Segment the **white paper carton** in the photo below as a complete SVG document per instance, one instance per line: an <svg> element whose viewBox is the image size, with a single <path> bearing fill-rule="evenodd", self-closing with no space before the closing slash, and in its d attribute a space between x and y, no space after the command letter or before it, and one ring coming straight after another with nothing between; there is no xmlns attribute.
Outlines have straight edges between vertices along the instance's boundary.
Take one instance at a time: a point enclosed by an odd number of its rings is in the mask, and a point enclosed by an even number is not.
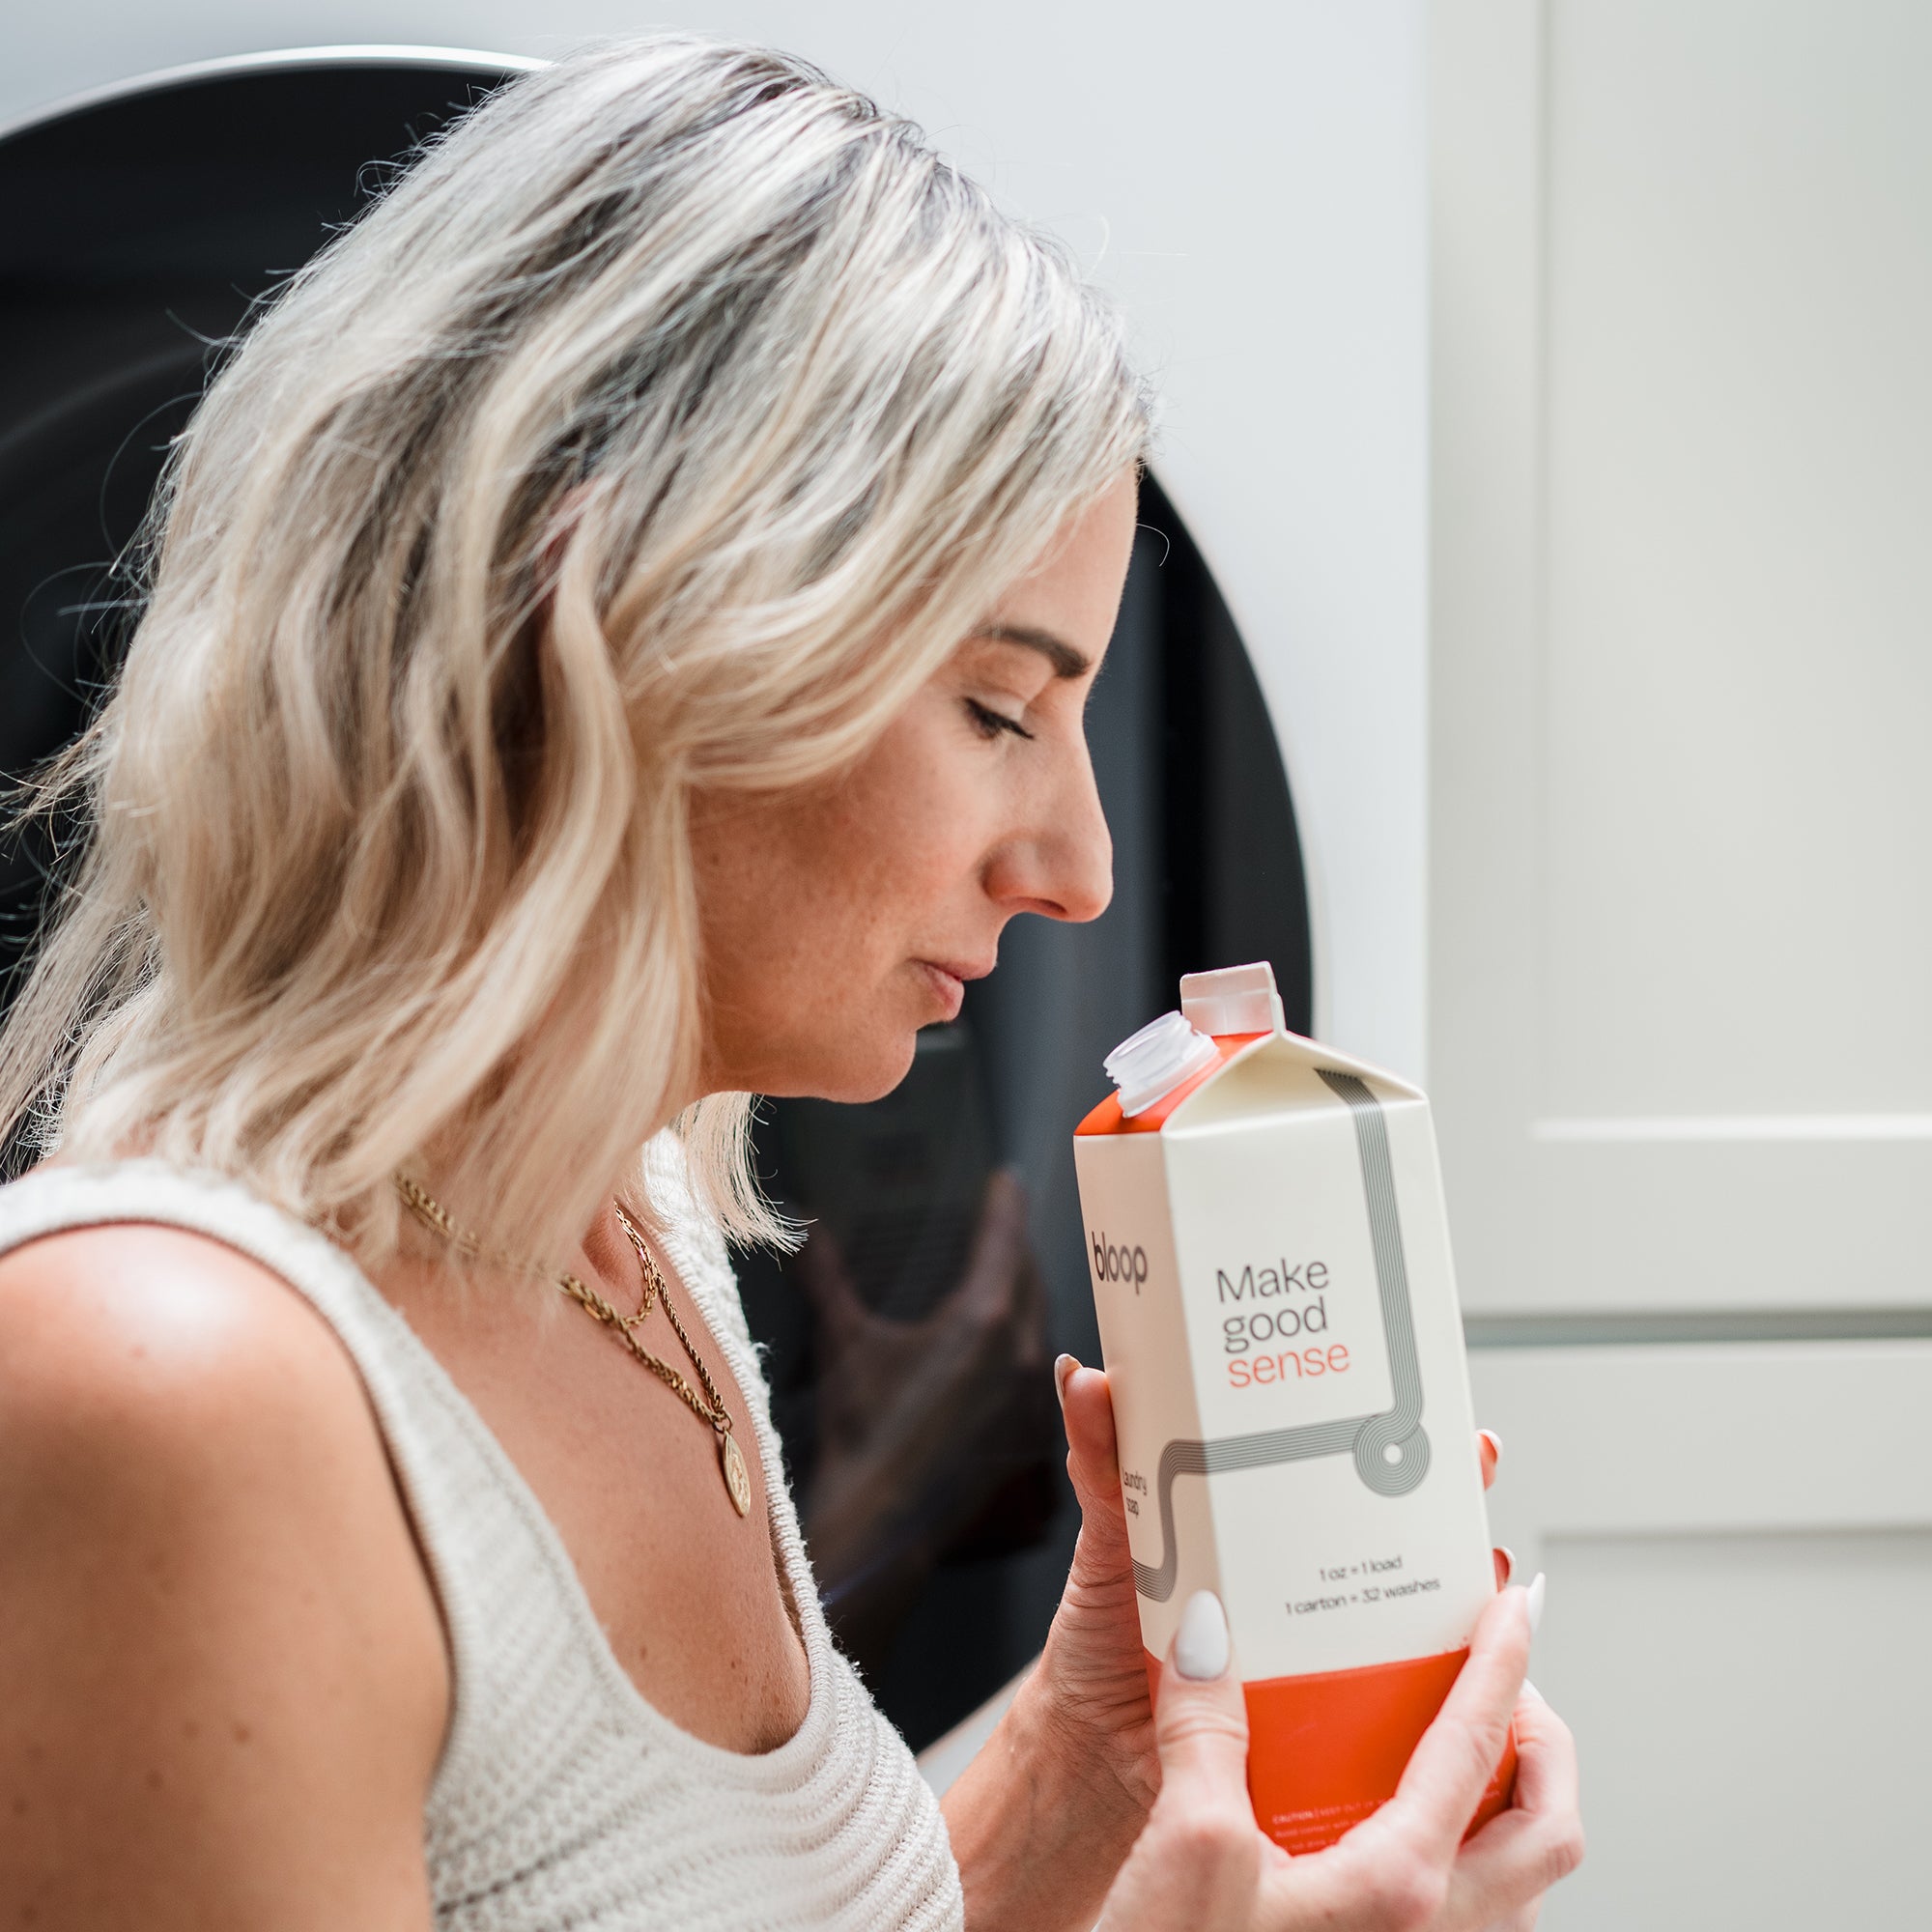
<svg viewBox="0 0 1932 1932"><path fill-rule="evenodd" d="M1264 964L1183 980L1183 1008L1109 1057L1121 1088L1075 1133L1075 1158L1104 1357L1111 1384L1144 1641L1154 1676L1191 1593L1212 1588L1225 1603L1251 1717L1250 1784L1260 1823L1292 1852L1326 1844L1386 1799L1461 1666L1471 1628L1496 1586L1435 1149L1426 1097L1393 1077L1284 1030L1270 970ZM1503 1804L1514 1758L1501 1767L1479 1820Z"/></svg>

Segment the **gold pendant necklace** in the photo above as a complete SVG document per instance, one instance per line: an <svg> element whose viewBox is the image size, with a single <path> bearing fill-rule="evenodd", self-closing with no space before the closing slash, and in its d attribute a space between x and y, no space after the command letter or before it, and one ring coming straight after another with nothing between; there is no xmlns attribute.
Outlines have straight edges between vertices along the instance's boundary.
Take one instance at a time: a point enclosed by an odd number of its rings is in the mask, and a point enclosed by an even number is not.
<svg viewBox="0 0 1932 1932"><path fill-rule="evenodd" d="M639 1317L649 1311L649 1299L653 1291L703 1386L709 1406L701 1405L688 1383L676 1371L644 1350L636 1340L631 1325L572 1275L558 1284L600 1321L615 1323L617 1333L632 1353L668 1384L716 1433L722 1474L727 1493L740 1519L748 1516L753 1498L749 1470L735 1436L733 1422L712 1378L671 1304L665 1279L641 1234L619 1203L612 1203L616 1215L638 1254L646 1283L646 1300Z"/></svg>
<svg viewBox="0 0 1932 1932"><path fill-rule="evenodd" d="M637 1314L626 1318L579 1277L567 1271L553 1278L559 1290L613 1333L629 1352L677 1395L716 1434L722 1479L739 1518L750 1515L752 1489L748 1465L735 1437L733 1420L708 1370L673 1308L664 1277L641 1234L620 1204L612 1203L618 1219L638 1255L644 1279L643 1300ZM393 1179L398 1195L417 1220L442 1237L460 1254L543 1279L549 1271L520 1258L490 1250L453 1221L445 1209L415 1181L399 1173ZM703 1388L702 1396L679 1371L644 1349L634 1332L656 1304L661 1304Z"/></svg>

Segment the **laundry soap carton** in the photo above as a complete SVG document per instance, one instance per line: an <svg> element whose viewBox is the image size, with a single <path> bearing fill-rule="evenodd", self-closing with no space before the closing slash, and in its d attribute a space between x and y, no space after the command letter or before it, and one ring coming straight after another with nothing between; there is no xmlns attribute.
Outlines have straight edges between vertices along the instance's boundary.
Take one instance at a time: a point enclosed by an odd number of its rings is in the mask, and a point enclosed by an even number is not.
<svg viewBox="0 0 1932 1932"><path fill-rule="evenodd" d="M1270 967L1263 963L1183 978L1181 1006L1118 1048L1106 1065L1119 1089L1080 1124L1073 1143L1094 1289L1113 1404L1143 1637L1153 1681L1190 1595L1211 1588L1225 1605L1251 1723L1249 1788L1260 1826L1292 1854L1325 1846L1387 1800L1463 1665L1472 1626L1496 1588L1435 1148L1426 1096L1402 1081L1286 1031ZM1515 1768L1513 1748L1499 1765L1471 1829L1505 1805Z"/></svg>

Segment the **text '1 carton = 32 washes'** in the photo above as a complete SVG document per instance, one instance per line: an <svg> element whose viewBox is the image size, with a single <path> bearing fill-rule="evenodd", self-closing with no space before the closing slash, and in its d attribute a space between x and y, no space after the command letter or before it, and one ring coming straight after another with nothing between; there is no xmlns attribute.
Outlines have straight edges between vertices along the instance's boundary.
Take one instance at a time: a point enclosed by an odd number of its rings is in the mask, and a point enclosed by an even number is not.
<svg viewBox="0 0 1932 1932"><path fill-rule="evenodd" d="M1434 1133L1425 1095L1388 1075L1286 1031L1271 971L1264 963L1183 978L1181 1006L1118 1048L1106 1065L1119 1089L1080 1124L1073 1145L1105 1365L1110 1378L1144 1641L1153 1680L1190 1595L1211 1588L1225 1605L1251 1724L1249 1785L1260 1826L1293 1854L1326 1846L1387 1800L1463 1663L1471 1629L1496 1587ZM1516 1767L1513 1747L1497 1769L1471 1829L1506 1804Z"/></svg>

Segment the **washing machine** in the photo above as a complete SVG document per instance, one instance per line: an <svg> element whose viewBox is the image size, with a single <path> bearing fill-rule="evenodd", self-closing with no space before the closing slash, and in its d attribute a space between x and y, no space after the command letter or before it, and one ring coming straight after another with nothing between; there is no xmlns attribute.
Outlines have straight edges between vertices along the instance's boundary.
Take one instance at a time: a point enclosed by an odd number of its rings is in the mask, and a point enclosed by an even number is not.
<svg viewBox="0 0 1932 1932"><path fill-rule="evenodd" d="M1179 973L1236 960L1271 961L1291 1026L1311 1029L1317 982L1307 874L1285 759L1256 669L1199 542L1155 475L1150 478L1118 627L1089 712L1094 764L1116 846L1116 895L1102 919L1082 927L1022 918L955 1023L923 1033L907 1081L868 1107L805 1100L766 1103L756 1134L767 1189L809 1232L797 1255L740 1258L746 1311L766 1351L777 1421L829 1614L840 1639L916 1748L952 1730L1037 1654L1065 1578L1079 1517L1066 1479L1050 1365L1061 1350L1098 1359L1070 1151L1070 1126L1101 1094L1103 1054L1174 1002ZM139 611L131 547L171 440L257 307L434 129L517 71L516 60L431 49L291 51L204 63L128 82L27 117L0 142L0 770L22 777L82 728ZM15 985L45 905L55 826L12 838L0 857L0 964Z"/></svg>

